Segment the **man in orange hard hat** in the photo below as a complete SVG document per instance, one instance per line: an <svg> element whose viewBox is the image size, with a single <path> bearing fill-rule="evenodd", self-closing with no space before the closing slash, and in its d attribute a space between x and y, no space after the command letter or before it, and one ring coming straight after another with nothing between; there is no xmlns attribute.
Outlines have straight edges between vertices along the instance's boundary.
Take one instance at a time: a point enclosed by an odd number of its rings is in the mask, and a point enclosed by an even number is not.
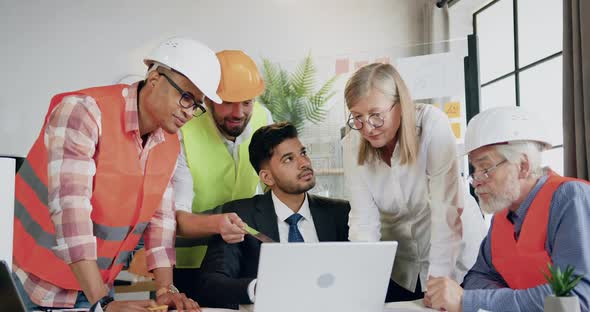
<svg viewBox="0 0 590 312"><path fill-rule="evenodd" d="M204 99L208 110L202 117L188 122L181 132L181 152L174 178L177 227L177 238L176 245L177 263L174 275L175 285L190 297L198 301L198 294L194 291L200 272L200 266L206 250L208 236L219 233L227 243L237 243L244 239L244 223L235 213L217 214L214 208L228 201L250 197L261 192L259 178L249 161L248 145L254 132L259 128L273 122L269 111L254 99L264 91L264 82L254 61L242 51L232 50L225 50L217 53L221 69L221 79L217 92L223 103L217 104L209 98Z"/></svg>

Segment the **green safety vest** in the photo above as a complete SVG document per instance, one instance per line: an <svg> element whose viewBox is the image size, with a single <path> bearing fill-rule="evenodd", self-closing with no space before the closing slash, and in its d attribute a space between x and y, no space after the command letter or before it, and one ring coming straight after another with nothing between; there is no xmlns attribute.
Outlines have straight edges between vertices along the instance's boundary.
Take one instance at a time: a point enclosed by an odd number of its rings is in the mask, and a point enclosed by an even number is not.
<svg viewBox="0 0 590 312"><path fill-rule="evenodd" d="M192 175L194 196L192 207L192 213L217 213L213 209L220 205L233 200L252 197L256 192L256 188L259 182L259 177L250 163L248 147L251 139L251 135L238 146L239 159L237 164L227 149L222 138L219 134L212 116L208 112L203 115L188 122L181 128L188 167ZM178 236L176 251L176 268L199 268L206 252L205 240L188 240ZM255 101L251 118L249 123L252 128L252 133L261 127L269 124L266 111L259 103Z"/></svg>

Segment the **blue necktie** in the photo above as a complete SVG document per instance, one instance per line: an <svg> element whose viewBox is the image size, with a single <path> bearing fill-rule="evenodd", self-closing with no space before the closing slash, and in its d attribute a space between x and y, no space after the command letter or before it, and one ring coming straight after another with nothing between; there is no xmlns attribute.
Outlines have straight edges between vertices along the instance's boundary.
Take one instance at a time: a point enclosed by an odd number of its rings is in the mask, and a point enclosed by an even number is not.
<svg viewBox="0 0 590 312"><path fill-rule="evenodd" d="M299 230L297 225L299 221L303 216L297 213L294 213L285 220L285 222L289 224L288 242L304 242L304 240L300 231Z"/></svg>

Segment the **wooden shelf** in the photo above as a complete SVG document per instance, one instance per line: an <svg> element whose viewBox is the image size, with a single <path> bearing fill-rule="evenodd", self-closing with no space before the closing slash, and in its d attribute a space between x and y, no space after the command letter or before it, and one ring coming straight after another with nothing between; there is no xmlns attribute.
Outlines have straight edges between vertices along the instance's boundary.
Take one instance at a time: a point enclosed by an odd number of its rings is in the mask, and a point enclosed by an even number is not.
<svg viewBox="0 0 590 312"><path fill-rule="evenodd" d="M342 168L328 168L324 169L320 169L314 170L315 175L322 176L336 176L343 175L344 173L344 169Z"/></svg>

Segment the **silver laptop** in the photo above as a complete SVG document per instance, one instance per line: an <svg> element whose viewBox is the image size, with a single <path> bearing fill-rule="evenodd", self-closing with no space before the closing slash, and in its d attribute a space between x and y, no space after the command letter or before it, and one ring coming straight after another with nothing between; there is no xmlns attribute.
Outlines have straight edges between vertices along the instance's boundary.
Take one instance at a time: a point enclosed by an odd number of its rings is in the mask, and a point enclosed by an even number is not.
<svg viewBox="0 0 590 312"><path fill-rule="evenodd" d="M26 311L23 303L16 288L15 282L12 278L11 270L9 269L7 264L3 261L0 261L0 311L22 312Z"/></svg>
<svg viewBox="0 0 590 312"><path fill-rule="evenodd" d="M257 280L254 312L327 312L331 311L346 312L382 312L389 280L397 248L397 241L368 243L354 242L295 243L288 244L270 243L262 244Z"/></svg>

